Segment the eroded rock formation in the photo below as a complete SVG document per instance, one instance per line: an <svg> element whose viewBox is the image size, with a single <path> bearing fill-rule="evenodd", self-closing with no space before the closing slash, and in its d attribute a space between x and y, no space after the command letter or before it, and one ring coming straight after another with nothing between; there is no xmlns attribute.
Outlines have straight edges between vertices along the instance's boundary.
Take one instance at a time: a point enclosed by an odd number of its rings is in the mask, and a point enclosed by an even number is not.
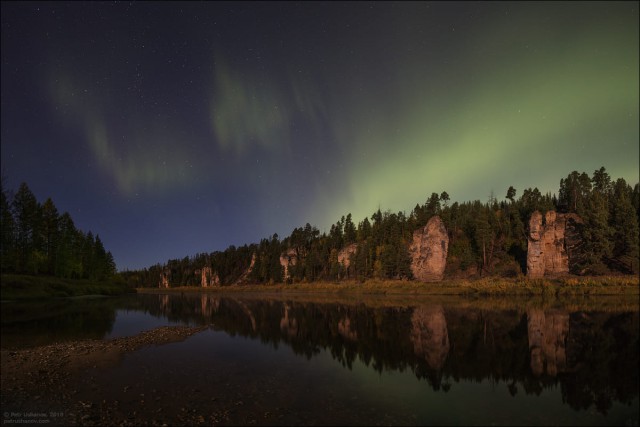
<svg viewBox="0 0 640 427"><path fill-rule="evenodd" d="M249 276L253 270L253 269L255 265L256 257L256 256L255 252L252 256L251 261L249 266L238 279L235 284L245 284L249 282Z"/></svg>
<svg viewBox="0 0 640 427"><path fill-rule="evenodd" d="M280 263L284 270L284 275L283 277L286 281L289 277L289 270L291 266L295 266L297 263L297 254L296 250L292 248L284 252L280 256Z"/></svg>
<svg viewBox="0 0 640 427"><path fill-rule="evenodd" d="M567 368L566 345L569 332L569 314L558 312L552 312L545 314L542 309L529 309L527 312L527 320L531 370L534 375L539 376L546 372L549 376L555 376L559 373L565 372Z"/></svg>
<svg viewBox="0 0 640 427"><path fill-rule="evenodd" d="M209 287L216 286L220 285L219 277L217 273L213 271L211 267L204 267L201 269L196 271L196 275L200 275L201 287Z"/></svg>
<svg viewBox="0 0 640 427"><path fill-rule="evenodd" d="M571 246L568 236L575 236L574 225L581 222L580 217L575 214L559 214L554 211L546 212L544 219L539 211L533 211L529 223L529 231L527 261L527 276L533 278L540 278L546 276L568 274L570 269L571 255Z"/></svg>
<svg viewBox="0 0 640 427"><path fill-rule="evenodd" d="M170 287L169 282L171 274L172 273L168 270L164 270L160 275L159 286L159 288L168 288Z"/></svg>
<svg viewBox="0 0 640 427"><path fill-rule="evenodd" d="M350 266L350 259L351 255L356 253L357 247L357 243L353 243L346 246L339 251L338 256L338 262L347 270Z"/></svg>
<svg viewBox="0 0 640 427"><path fill-rule="evenodd" d="M415 278L420 281L427 282L439 281L443 279L446 263L449 240L446 228L439 216L433 216L424 227L413 232L413 240L409 248L409 252L411 257L411 269Z"/></svg>
<svg viewBox="0 0 640 427"><path fill-rule="evenodd" d="M410 339L413 344L415 354L424 358L429 366L433 369L438 370L442 369L450 348L447 325L443 307L439 305L435 306L423 306L415 308L411 318L412 326Z"/></svg>

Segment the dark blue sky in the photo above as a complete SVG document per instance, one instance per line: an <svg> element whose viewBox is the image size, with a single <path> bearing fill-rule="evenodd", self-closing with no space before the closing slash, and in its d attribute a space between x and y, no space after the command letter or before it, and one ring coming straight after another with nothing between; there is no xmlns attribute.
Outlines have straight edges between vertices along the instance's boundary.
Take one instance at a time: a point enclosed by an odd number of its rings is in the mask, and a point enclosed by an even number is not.
<svg viewBox="0 0 640 427"><path fill-rule="evenodd" d="M537 186L543 192L557 192L559 180L573 170L591 172L604 165L612 176L638 181L638 2L537 3L335 2L322 3L156 2L110 3L2 2L2 173L10 189L26 181L41 202L51 196L60 212L69 211L80 229L98 233L120 269L145 267L158 262L257 241L276 232L282 237L308 222L324 230L350 211L357 223L378 208L408 211L434 192L448 191L453 201L485 200L492 191L501 200L510 184L518 190Z"/></svg>

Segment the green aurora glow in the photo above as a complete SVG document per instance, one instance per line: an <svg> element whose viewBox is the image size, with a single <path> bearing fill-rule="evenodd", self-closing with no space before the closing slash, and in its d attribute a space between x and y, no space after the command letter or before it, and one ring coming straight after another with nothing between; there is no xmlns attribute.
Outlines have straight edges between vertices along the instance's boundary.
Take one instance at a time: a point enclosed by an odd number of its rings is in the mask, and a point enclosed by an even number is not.
<svg viewBox="0 0 640 427"><path fill-rule="evenodd" d="M27 182L44 195L76 205L90 204L95 215L105 218L101 235L120 236L122 228L131 230L110 247L121 267L141 267L166 259L253 242L277 232L282 238L307 221L324 231L350 211L357 223L377 209L408 212L435 192L447 191L453 201L487 200L491 192L500 201L512 185L520 196L527 187L557 194L560 179L574 170L590 173L604 165L612 178L623 177L632 185L639 181L639 57L638 2L474 2L188 3L168 7L150 1L113 7L101 4L88 8L53 2L36 6L2 3L6 22L25 24L3 26L3 159L11 159L10 179Z"/></svg>

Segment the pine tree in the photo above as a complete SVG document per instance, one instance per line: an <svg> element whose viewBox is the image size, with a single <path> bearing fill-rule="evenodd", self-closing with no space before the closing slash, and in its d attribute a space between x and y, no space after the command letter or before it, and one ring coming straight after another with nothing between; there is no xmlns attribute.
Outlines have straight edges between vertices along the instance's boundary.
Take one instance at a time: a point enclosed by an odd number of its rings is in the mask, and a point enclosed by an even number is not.
<svg viewBox="0 0 640 427"><path fill-rule="evenodd" d="M608 221L609 213L604 196L598 191L594 191L590 196L583 213L584 225L582 228L582 239L583 267L586 272L593 274L602 274L606 272L606 268L604 263L605 259L611 257L613 252L612 235L613 234Z"/></svg>
<svg viewBox="0 0 640 427"><path fill-rule="evenodd" d="M623 259L623 262L628 265L628 272L638 273L638 267L639 247L638 240L639 228L636 214L630 196L632 193L631 187L627 185L624 179L620 178L616 182L614 186L614 193L612 203L612 209L611 222L613 230L613 239L614 243L613 254L617 259Z"/></svg>
<svg viewBox="0 0 640 427"><path fill-rule="evenodd" d="M55 264L55 275L59 277L67 278L82 277L82 266L79 251L80 244L78 240L80 236L69 214L66 211L59 219L58 223L59 227L59 234L58 245Z"/></svg>
<svg viewBox="0 0 640 427"><path fill-rule="evenodd" d="M2 187L0 203L1 239L0 243L1 271L4 272L15 271L16 239L15 233L16 231L15 223L11 211L9 200L5 193L4 189Z"/></svg>
<svg viewBox="0 0 640 427"><path fill-rule="evenodd" d="M47 273L53 275L55 272L56 258L58 250L59 232L58 226L59 216L58 211L53 202L49 197L42 206L43 229L44 235L44 245L47 261Z"/></svg>
<svg viewBox="0 0 640 427"><path fill-rule="evenodd" d="M21 273L29 272L28 268L32 263L30 262L36 249L34 239L36 232L39 206L35 197L29 188L26 183L22 183L14 197L12 204L13 211L13 215L16 225L16 272Z"/></svg>
<svg viewBox="0 0 640 427"><path fill-rule="evenodd" d="M355 226L353 222L351 213L348 213L346 220L344 224L344 245L348 245L356 241L356 230Z"/></svg>

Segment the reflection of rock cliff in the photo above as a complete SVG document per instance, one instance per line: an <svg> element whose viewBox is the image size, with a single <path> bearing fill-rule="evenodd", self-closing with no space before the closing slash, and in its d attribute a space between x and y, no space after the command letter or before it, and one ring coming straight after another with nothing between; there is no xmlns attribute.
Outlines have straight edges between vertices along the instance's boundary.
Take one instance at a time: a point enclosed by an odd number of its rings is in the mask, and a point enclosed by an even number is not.
<svg viewBox="0 0 640 427"><path fill-rule="evenodd" d="M348 315L344 315L346 316L342 318L338 321L338 331L341 336L348 340L353 341L358 341L358 336L357 331L354 324L352 326L351 320Z"/></svg>
<svg viewBox="0 0 640 427"><path fill-rule="evenodd" d="M537 376L542 375L545 371L546 364L546 373L551 376L555 376L559 373L565 372L567 367L566 348L567 337L569 333L569 314L563 313L548 313L545 315L544 311L540 309L531 309L527 311L527 321L532 373Z"/></svg>
<svg viewBox="0 0 640 427"><path fill-rule="evenodd" d="M284 306L284 314L280 321L280 328L282 332L286 333L289 337L293 337L297 336L298 332L298 325L297 321L294 316L289 317L290 313L290 309L289 305L285 303Z"/></svg>
<svg viewBox="0 0 640 427"><path fill-rule="evenodd" d="M207 318L211 318L212 314L217 313L220 305L220 299L211 295L205 294L201 294L201 314Z"/></svg>
<svg viewBox="0 0 640 427"><path fill-rule="evenodd" d="M534 278L538 278L548 275L555 275L568 274L572 257L572 248L576 240L575 223L582 222L576 214L558 214L554 211L548 211L545 215L545 220L543 225L542 215L539 211L535 211L530 218L527 259L527 276Z"/></svg>
<svg viewBox="0 0 640 427"><path fill-rule="evenodd" d="M449 240L446 228L439 216L433 216L428 222L424 228L416 230L413 234L413 240L409 250L412 260L411 265L411 269L415 278L420 281L429 282L442 280L446 264L447 255Z"/></svg>
<svg viewBox="0 0 640 427"><path fill-rule="evenodd" d="M442 369L450 348L447 325L443 307L439 305L437 306L422 306L415 309L411 318L412 327L410 338L413 345L415 354L424 358L429 366L433 369L438 370Z"/></svg>

